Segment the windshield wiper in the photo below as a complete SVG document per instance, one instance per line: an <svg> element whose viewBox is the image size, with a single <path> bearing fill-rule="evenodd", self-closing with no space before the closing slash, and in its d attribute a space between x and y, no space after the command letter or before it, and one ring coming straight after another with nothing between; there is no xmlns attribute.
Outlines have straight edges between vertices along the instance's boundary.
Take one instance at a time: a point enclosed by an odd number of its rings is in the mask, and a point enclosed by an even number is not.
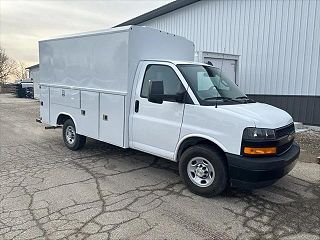
<svg viewBox="0 0 320 240"><path fill-rule="evenodd" d="M238 102L239 104L240 100L239 102L238 100L227 97L217 96L219 97L211 97L203 99L205 100L221 100L234 102Z"/></svg>
<svg viewBox="0 0 320 240"><path fill-rule="evenodd" d="M204 100L220 100L220 99L230 99L226 97L216 96L216 97L209 97L209 98L206 98ZM231 99L231 98L230 98Z"/></svg>
<svg viewBox="0 0 320 240"><path fill-rule="evenodd" d="M237 99L243 99L251 102L255 102L255 101L251 99L246 96L241 96L239 97L234 98Z"/></svg>
<svg viewBox="0 0 320 240"><path fill-rule="evenodd" d="M250 99L246 96L239 96L241 97L237 97L234 99Z"/></svg>

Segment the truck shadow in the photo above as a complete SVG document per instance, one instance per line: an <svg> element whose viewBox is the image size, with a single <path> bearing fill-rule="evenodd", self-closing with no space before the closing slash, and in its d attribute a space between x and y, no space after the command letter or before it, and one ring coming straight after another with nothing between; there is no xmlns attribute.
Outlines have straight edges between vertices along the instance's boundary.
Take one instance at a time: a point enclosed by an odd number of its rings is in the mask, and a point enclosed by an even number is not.
<svg viewBox="0 0 320 240"><path fill-rule="evenodd" d="M177 175L179 175L178 164L174 162L158 157L137 150L131 149L125 149L118 147L99 141L92 139L88 139L88 141L85 146L85 149L90 150L100 150L105 151L112 152L112 154L118 154L122 156L134 156L136 160L147 161L150 167L159 169L163 169L171 172Z"/></svg>

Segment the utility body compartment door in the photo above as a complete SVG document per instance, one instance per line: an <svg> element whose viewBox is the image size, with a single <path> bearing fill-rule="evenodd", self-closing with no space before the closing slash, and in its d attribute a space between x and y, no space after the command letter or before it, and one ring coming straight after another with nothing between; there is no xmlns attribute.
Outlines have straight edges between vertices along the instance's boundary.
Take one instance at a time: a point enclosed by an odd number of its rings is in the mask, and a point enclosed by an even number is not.
<svg viewBox="0 0 320 240"><path fill-rule="evenodd" d="M112 94L108 94L100 93L100 114L99 119L100 127L99 132L100 140L120 147L124 147L124 123L125 101L125 96Z"/></svg>
<svg viewBox="0 0 320 240"><path fill-rule="evenodd" d="M65 88L59 88L51 87L50 90L50 99L52 104L56 104L69 107L76 108L80 108L80 90Z"/></svg>
<svg viewBox="0 0 320 240"><path fill-rule="evenodd" d="M47 123L49 123L50 119L49 120L50 115L50 111L49 106L50 108L50 102L49 87L45 86L41 86L40 89L40 117L42 118L42 122Z"/></svg>
<svg viewBox="0 0 320 240"><path fill-rule="evenodd" d="M77 131L79 134L87 136L96 139L98 139L99 135L98 131L99 125L99 93L95 92L83 91L81 91L81 107L79 111L79 114Z"/></svg>
<svg viewBox="0 0 320 240"><path fill-rule="evenodd" d="M148 93L148 84L149 80L162 80L164 84L164 88L165 94L173 95L177 92L179 92L184 89L183 85L177 74L170 63L144 62L140 74L137 86L132 100L130 136L130 147L169 159L173 160L175 149L179 139L183 116L184 104L172 101L164 101L160 104L149 102L147 97Z"/></svg>

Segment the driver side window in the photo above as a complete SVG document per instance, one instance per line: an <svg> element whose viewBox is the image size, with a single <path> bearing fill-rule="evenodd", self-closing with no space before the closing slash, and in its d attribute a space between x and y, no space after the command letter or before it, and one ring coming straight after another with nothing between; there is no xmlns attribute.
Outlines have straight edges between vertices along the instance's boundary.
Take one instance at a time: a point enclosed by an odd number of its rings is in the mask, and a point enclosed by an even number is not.
<svg viewBox="0 0 320 240"><path fill-rule="evenodd" d="M149 81L152 80L159 80L163 81L164 89L164 94L169 95L176 95L183 92L184 91L184 87L181 82L179 78L171 67L164 65L160 65L152 64L147 66L143 81L141 92L140 96L143 98L148 98L148 93Z"/></svg>

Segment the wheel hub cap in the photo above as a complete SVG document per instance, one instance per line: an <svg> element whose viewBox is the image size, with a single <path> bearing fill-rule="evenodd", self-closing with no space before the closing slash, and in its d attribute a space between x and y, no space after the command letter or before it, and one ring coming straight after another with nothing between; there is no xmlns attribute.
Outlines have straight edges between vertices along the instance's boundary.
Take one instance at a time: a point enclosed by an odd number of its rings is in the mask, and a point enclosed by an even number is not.
<svg viewBox="0 0 320 240"><path fill-rule="evenodd" d="M75 134L76 136L75 129L73 127L69 126L66 128L66 139L69 144L73 144L75 140Z"/></svg>
<svg viewBox="0 0 320 240"><path fill-rule="evenodd" d="M200 187L207 187L212 184L215 178L215 172L213 167L211 163L206 159L202 157L195 157L190 160L187 166L188 175L191 181L196 185Z"/></svg>
<svg viewBox="0 0 320 240"><path fill-rule="evenodd" d="M208 175L208 168L205 166L201 164L198 164L195 172L198 177L202 178L206 178Z"/></svg>

